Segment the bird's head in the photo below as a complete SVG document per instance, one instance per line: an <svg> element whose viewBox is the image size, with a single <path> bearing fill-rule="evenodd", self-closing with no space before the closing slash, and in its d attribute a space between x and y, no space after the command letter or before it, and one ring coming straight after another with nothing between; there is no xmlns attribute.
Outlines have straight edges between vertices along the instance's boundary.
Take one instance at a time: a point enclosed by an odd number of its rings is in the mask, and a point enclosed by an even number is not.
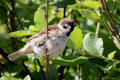
<svg viewBox="0 0 120 80"><path fill-rule="evenodd" d="M73 20L68 18L65 18L61 20L60 21L58 25L58 26L62 31L66 33L67 36L69 36L72 31L73 31L75 26L76 26L76 24Z"/></svg>

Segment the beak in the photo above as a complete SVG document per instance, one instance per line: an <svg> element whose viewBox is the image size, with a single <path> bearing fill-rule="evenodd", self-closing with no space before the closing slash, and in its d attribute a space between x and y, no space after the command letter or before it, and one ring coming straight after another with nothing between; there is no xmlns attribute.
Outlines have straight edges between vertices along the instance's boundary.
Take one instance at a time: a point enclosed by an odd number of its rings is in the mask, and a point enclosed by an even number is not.
<svg viewBox="0 0 120 80"><path fill-rule="evenodd" d="M75 22L74 21L73 26L76 26L78 24Z"/></svg>

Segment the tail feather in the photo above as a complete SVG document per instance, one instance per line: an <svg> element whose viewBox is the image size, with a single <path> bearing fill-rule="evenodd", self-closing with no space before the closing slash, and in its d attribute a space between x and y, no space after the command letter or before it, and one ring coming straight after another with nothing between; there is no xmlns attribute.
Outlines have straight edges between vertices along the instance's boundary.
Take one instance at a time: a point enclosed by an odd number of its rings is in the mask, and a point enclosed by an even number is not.
<svg viewBox="0 0 120 80"><path fill-rule="evenodd" d="M12 61L16 60L18 58L22 55L22 53L19 49L19 51L13 53L9 55L8 54L8 58Z"/></svg>

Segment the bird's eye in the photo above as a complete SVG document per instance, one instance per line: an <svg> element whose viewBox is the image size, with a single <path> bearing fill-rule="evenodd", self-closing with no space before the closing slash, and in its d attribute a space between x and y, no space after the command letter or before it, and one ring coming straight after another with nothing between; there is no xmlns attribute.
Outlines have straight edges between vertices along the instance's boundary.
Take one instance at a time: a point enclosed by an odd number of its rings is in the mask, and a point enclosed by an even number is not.
<svg viewBox="0 0 120 80"><path fill-rule="evenodd" d="M67 26L63 26L64 30L65 29L69 28Z"/></svg>

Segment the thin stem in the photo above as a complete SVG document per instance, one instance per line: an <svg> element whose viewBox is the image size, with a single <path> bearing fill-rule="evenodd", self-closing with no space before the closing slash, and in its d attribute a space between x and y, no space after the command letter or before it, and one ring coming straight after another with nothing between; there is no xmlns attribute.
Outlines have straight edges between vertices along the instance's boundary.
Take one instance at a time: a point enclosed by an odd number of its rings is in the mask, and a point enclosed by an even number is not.
<svg viewBox="0 0 120 80"><path fill-rule="evenodd" d="M44 80L45 80L45 75L44 74L43 67L38 59L36 59L40 68L40 70L43 76Z"/></svg>
<svg viewBox="0 0 120 80"><path fill-rule="evenodd" d="M63 18L66 18L66 10L67 6L65 6L64 9L63 14Z"/></svg>
<svg viewBox="0 0 120 80"><path fill-rule="evenodd" d="M46 0L46 23L47 29L46 31L47 35L46 33L47 36L47 40L48 38L48 14L49 2L50 1ZM46 50L46 59L45 57L46 61L46 80L48 80L48 70L49 58L48 60L49 57L48 52L48 48L44 49Z"/></svg>
<svg viewBox="0 0 120 80"><path fill-rule="evenodd" d="M11 28L11 32L13 32L17 30L15 23L15 1L13 0L8 0L10 11L8 11L8 24L9 24ZM13 42L14 44L15 42L15 49L17 50L18 49L18 45L17 40L16 38L11 38Z"/></svg>
<svg viewBox="0 0 120 80"><path fill-rule="evenodd" d="M46 59L45 57L46 61L46 80L48 80L48 70L49 58L48 60L49 56L47 55L48 51L48 48L46 48Z"/></svg>
<svg viewBox="0 0 120 80"><path fill-rule="evenodd" d="M104 11L104 7L103 2L102 0L99 0L100 4L100 8L102 12Z"/></svg>
<svg viewBox="0 0 120 80"><path fill-rule="evenodd" d="M96 56L91 53L85 52L87 51L82 50L79 48L78 50L83 53L84 53L89 56L95 58L99 58L104 60L108 60L106 57L102 56ZM110 60L109 61L120 63L120 60L112 59Z"/></svg>
<svg viewBox="0 0 120 80"><path fill-rule="evenodd" d="M78 65L78 80L80 80L80 65Z"/></svg>
<svg viewBox="0 0 120 80"><path fill-rule="evenodd" d="M59 69L60 69L59 76L58 80L63 80L64 76L64 72L65 66L60 66ZM66 50L67 48L67 46L63 52L63 56L65 56Z"/></svg>
<svg viewBox="0 0 120 80"><path fill-rule="evenodd" d="M10 72L6 64L2 55L0 55L0 61L3 66L4 64L4 66L8 72L11 78L11 76Z"/></svg>
<svg viewBox="0 0 120 80"><path fill-rule="evenodd" d="M104 5L102 0L101 0L99 0L99 1L102 6L101 8L101 5L99 9L99 10L101 14L104 10L105 12L104 8L102 11L102 7L105 7L104 6L105 4L106 10L107 12L109 17L111 21L111 22L108 21L104 19L105 18L101 16L102 19L105 26L103 27L107 28L107 29L109 33L112 37L116 46L116 47L120 49L120 36L118 31L116 27L112 16L109 10L106 0L104 0L104 1ZM111 24L112 21L112 26Z"/></svg>
<svg viewBox="0 0 120 80"><path fill-rule="evenodd" d="M1 65L0 64L0 69L2 74L4 75L4 73Z"/></svg>
<svg viewBox="0 0 120 80"><path fill-rule="evenodd" d="M107 12L110 19L112 23L113 28L115 29L115 32L118 36L120 40L120 36L118 31L115 25L114 19L113 18L109 10L106 0L104 0L105 5L106 9Z"/></svg>
<svg viewBox="0 0 120 80"><path fill-rule="evenodd" d="M46 29L47 36L47 40L48 38L48 14L49 2L50 1L46 0L46 23L47 31Z"/></svg>
<svg viewBox="0 0 120 80"><path fill-rule="evenodd" d="M17 19L18 24L19 24L23 31L24 29L24 27L23 26L16 13L15 14L15 15Z"/></svg>
<svg viewBox="0 0 120 80"><path fill-rule="evenodd" d="M96 35L98 36L99 31L100 27L100 23L98 21L96 31Z"/></svg>

